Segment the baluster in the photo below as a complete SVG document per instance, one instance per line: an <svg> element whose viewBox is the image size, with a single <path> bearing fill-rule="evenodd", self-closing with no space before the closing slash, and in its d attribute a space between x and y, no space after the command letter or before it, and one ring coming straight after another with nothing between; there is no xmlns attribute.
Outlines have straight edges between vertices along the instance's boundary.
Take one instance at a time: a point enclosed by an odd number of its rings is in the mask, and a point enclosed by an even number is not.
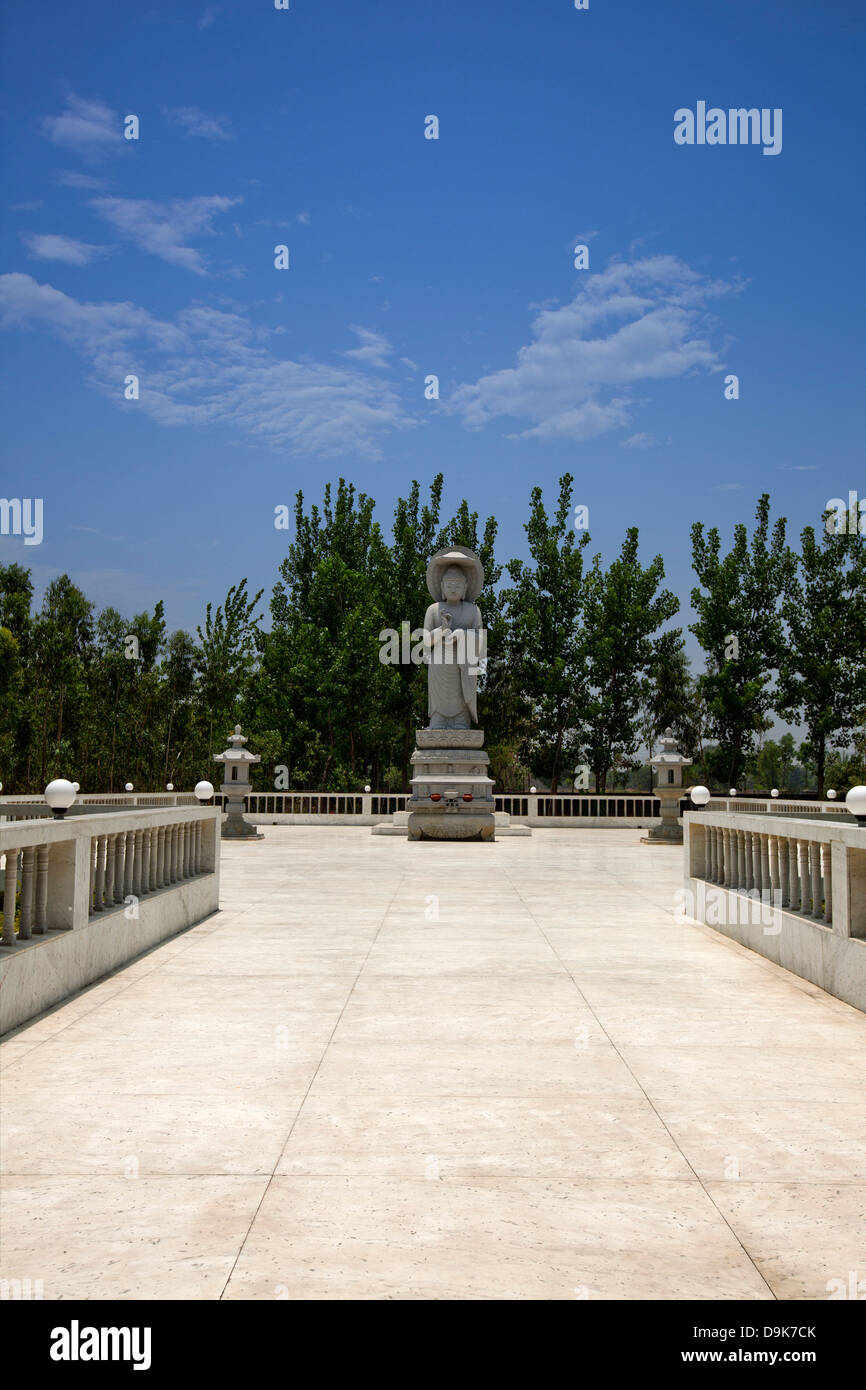
<svg viewBox="0 0 866 1390"><path fill-rule="evenodd" d="M797 912L800 908L800 900L799 843L795 837L789 841L789 877L788 902L789 910Z"/></svg>
<svg viewBox="0 0 866 1390"><path fill-rule="evenodd" d="M90 841L90 873L88 907L88 915L94 915L96 865L98 857L98 844L97 837L93 836Z"/></svg>
<svg viewBox="0 0 866 1390"><path fill-rule="evenodd" d="M716 837L716 827L711 825L708 829L709 850L708 867L707 876L710 882L715 882L716 874L716 858L717 854Z"/></svg>
<svg viewBox="0 0 866 1390"><path fill-rule="evenodd" d="M176 824L171 827L171 882L176 883L179 878L179 826Z"/></svg>
<svg viewBox="0 0 866 1390"><path fill-rule="evenodd" d="M141 885L142 895L146 895L149 891L150 883L151 835L151 828L145 828L141 831L142 843L142 870Z"/></svg>
<svg viewBox="0 0 866 1390"><path fill-rule="evenodd" d="M2 940L4 944L14 944L16 940L14 925L17 884L18 858L19 850L10 848L5 851L4 906L3 911L4 915Z"/></svg>
<svg viewBox="0 0 866 1390"><path fill-rule="evenodd" d="M766 878L764 890L765 899L772 908L775 902L775 891L778 886L777 867L776 837L768 834L764 837L764 862L766 869Z"/></svg>
<svg viewBox="0 0 866 1390"><path fill-rule="evenodd" d="M113 896L114 904L123 903L124 891L125 856L126 846L126 832L119 832L115 837L115 862Z"/></svg>
<svg viewBox="0 0 866 1390"><path fill-rule="evenodd" d="M37 847L37 871L36 910L34 928L35 934L44 934L47 929L47 906L50 845L46 844Z"/></svg>
<svg viewBox="0 0 866 1390"><path fill-rule="evenodd" d="M108 835L107 840L107 848L104 890L104 903L106 908L110 908L114 900L114 884L116 868L116 835Z"/></svg>
<svg viewBox="0 0 866 1390"><path fill-rule="evenodd" d="M143 839L142 831L133 831L133 868L132 893L135 898L140 899L141 895L142 873Z"/></svg>
<svg viewBox="0 0 866 1390"><path fill-rule="evenodd" d="M772 901L772 892L769 835L761 833L760 837L761 847L761 902Z"/></svg>
<svg viewBox="0 0 866 1390"><path fill-rule="evenodd" d="M809 872L809 840L798 841L799 849L799 910L808 916L810 903L812 899L812 877Z"/></svg>
<svg viewBox="0 0 866 1390"><path fill-rule="evenodd" d="M822 897L821 856L821 846L819 842L811 842L811 852L812 918L821 919L823 915Z"/></svg>
<svg viewBox="0 0 866 1390"><path fill-rule="evenodd" d="M780 893L780 905L784 908L789 907L789 876L788 865L789 841L787 837L780 835L777 839L778 861L778 874Z"/></svg>
<svg viewBox="0 0 866 1390"><path fill-rule="evenodd" d="M105 865L106 861L107 839L106 835L95 836L96 852L96 859L94 880L93 913L102 913L104 905Z"/></svg>
<svg viewBox="0 0 866 1390"><path fill-rule="evenodd" d="M165 826L161 824L158 828L157 855L157 885L160 889L165 886Z"/></svg>
<svg viewBox="0 0 866 1390"><path fill-rule="evenodd" d="M202 857L202 822L199 818L195 823L195 874L201 873Z"/></svg>
<svg viewBox="0 0 866 1390"><path fill-rule="evenodd" d="M185 847L184 858L184 877L189 878L192 874L192 823L188 821L184 823L184 843Z"/></svg>
<svg viewBox="0 0 866 1390"><path fill-rule="evenodd" d="M126 832L125 839L125 862L124 885L124 901L133 895L133 889L135 866L135 832L131 830Z"/></svg>
<svg viewBox="0 0 866 1390"><path fill-rule="evenodd" d="M150 832L150 856L149 865L148 888L151 892L156 890L157 886L157 863L158 841L158 829L154 827Z"/></svg>
<svg viewBox="0 0 866 1390"><path fill-rule="evenodd" d="M826 924L831 925L833 920L832 905L832 845L828 843L824 847L824 871L823 875L824 889L824 920Z"/></svg>
<svg viewBox="0 0 866 1390"><path fill-rule="evenodd" d="M22 850L22 876L19 918L19 939L30 939L32 934L34 887L35 846L28 846Z"/></svg>
<svg viewBox="0 0 866 1390"><path fill-rule="evenodd" d="M756 832L751 832L752 885L752 890L760 896L762 885L762 873L761 854L760 835Z"/></svg>

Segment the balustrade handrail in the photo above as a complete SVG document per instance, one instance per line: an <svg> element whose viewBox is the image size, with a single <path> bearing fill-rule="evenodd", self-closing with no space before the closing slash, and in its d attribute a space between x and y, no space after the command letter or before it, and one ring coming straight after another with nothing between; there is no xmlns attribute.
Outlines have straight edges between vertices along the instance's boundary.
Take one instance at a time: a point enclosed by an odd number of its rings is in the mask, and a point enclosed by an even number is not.
<svg viewBox="0 0 866 1390"><path fill-rule="evenodd" d="M29 819L0 825L0 857L4 858L2 946L19 946L50 931L79 928L95 915L123 908L128 903L201 874L213 872L218 859L219 809L195 805L190 807L149 807L59 819Z"/></svg>

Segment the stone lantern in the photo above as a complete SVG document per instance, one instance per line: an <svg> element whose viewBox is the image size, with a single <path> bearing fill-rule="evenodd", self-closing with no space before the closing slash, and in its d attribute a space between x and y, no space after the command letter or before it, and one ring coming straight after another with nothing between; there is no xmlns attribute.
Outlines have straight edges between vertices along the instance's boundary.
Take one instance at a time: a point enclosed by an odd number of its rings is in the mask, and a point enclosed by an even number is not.
<svg viewBox="0 0 866 1390"><path fill-rule="evenodd" d="M254 839L263 838L258 830L246 820L244 814L247 794L251 791L249 776L250 765L261 761L261 756L252 754L243 746L247 740L241 733L241 726L236 724L234 732L229 738L230 747L220 754L214 756L214 761L224 764L224 780L219 789L226 797L226 814L221 833L222 838L233 839Z"/></svg>
<svg viewBox="0 0 866 1390"><path fill-rule="evenodd" d="M655 795L661 803L661 825L653 827L647 836L642 838L642 843L653 844L683 844L683 832L678 820L678 808L683 790L682 769L691 765L692 759L685 758L679 751L672 729L668 726L661 740L661 752L652 760L652 767L656 775Z"/></svg>

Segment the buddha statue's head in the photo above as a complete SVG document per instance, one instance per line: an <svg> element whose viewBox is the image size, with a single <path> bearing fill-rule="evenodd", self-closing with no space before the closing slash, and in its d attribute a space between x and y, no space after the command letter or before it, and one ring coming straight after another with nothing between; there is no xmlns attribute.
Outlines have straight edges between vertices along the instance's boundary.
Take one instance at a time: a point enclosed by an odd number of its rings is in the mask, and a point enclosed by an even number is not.
<svg viewBox="0 0 866 1390"><path fill-rule="evenodd" d="M444 572L441 583L442 602L451 603L461 602L465 597L467 586L467 577L462 568L456 565L451 565Z"/></svg>

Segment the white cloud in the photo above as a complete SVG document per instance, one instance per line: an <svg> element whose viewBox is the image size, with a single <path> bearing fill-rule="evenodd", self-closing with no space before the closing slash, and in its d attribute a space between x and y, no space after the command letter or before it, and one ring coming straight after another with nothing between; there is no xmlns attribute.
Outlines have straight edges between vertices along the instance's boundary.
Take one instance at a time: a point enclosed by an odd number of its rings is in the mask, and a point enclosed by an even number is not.
<svg viewBox="0 0 866 1390"><path fill-rule="evenodd" d="M131 303L84 303L24 274L0 275L0 327L39 329L51 332L73 347L90 364L92 384L123 408L123 377L132 372L141 378L141 398L134 406L164 425L231 428L262 444L310 455L328 456L348 452L378 458L380 437L395 430L409 428L415 423L404 411L391 384L357 367L278 358L267 344L268 335L242 313L195 303L166 321Z"/></svg>
<svg viewBox="0 0 866 1390"><path fill-rule="evenodd" d="M58 116L44 117L42 123L43 132L52 143L72 150L88 158L96 158L124 147L122 118L103 102L98 100L84 100L71 93L67 98L66 110Z"/></svg>
<svg viewBox="0 0 866 1390"><path fill-rule="evenodd" d="M108 185L105 180L92 176L73 171L59 171L56 176L57 182L63 185L81 190L96 191L104 190Z"/></svg>
<svg viewBox="0 0 866 1390"><path fill-rule="evenodd" d="M44 260L55 260L78 266L85 266L98 257L110 253L110 248L86 243L58 234L22 234L22 240L33 258Z"/></svg>
<svg viewBox="0 0 866 1390"><path fill-rule="evenodd" d="M230 141L233 137L228 119L221 116L209 116L196 106L176 108L163 108L163 113L168 120L184 129L187 136Z"/></svg>
<svg viewBox="0 0 866 1390"><path fill-rule="evenodd" d="M626 448L645 449L654 447L657 443L656 438L651 433L639 432L622 441L622 447Z"/></svg>
<svg viewBox="0 0 866 1390"><path fill-rule="evenodd" d="M386 336L360 326L350 325L351 331L357 335L361 343L360 347L345 351L342 355L365 365L377 368L384 368L388 366L387 358L394 351Z"/></svg>
<svg viewBox="0 0 866 1390"><path fill-rule="evenodd" d="M206 8L198 22L198 30L206 30L216 19L219 13L220 6L211 5Z"/></svg>
<svg viewBox="0 0 866 1390"><path fill-rule="evenodd" d="M225 211L239 203L241 199L218 196L201 196L183 200L178 199L163 203L147 200L106 197L91 200L90 205L100 217L114 227L121 237L132 242L142 251L157 256L168 263L203 275L207 273L207 264L197 249L187 244L190 239L198 235L214 235L213 223L218 213Z"/></svg>
<svg viewBox="0 0 866 1390"><path fill-rule="evenodd" d="M450 408L461 414L467 427L479 428L496 417L507 416L531 422L515 437L587 439L613 429L627 427L637 403L628 393L636 383L719 369L719 347L711 341L715 326L706 309L707 302L738 287L705 278L673 256L657 256L632 262L616 261L597 274L588 274L571 304L539 311L532 322L533 341L519 350L515 367L496 371L456 390Z"/></svg>
<svg viewBox="0 0 866 1390"><path fill-rule="evenodd" d="M296 221L301 224L305 225L309 225L311 221L310 213L303 211L296 214Z"/></svg>

